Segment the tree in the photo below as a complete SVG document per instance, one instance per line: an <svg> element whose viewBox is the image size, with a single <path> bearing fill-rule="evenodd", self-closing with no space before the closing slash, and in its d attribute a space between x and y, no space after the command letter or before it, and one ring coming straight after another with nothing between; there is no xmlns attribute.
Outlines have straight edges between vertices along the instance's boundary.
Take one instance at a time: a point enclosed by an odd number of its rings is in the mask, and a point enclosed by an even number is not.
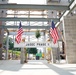
<svg viewBox="0 0 76 75"><path fill-rule="evenodd" d="M14 47L13 39L11 38L9 38L9 49L13 49Z"/></svg>
<svg viewBox="0 0 76 75"><path fill-rule="evenodd" d="M7 38L5 37L3 40L3 44L6 45Z"/></svg>
<svg viewBox="0 0 76 75"><path fill-rule="evenodd" d="M37 52L37 48L27 48L26 51L27 49L27 53L32 54L36 54Z"/></svg>
<svg viewBox="0 0 76 75"><path fill-rule="evenodd" d="M35 34L36 38L38 39L41 35L39 30L37 30Z"/></svg>

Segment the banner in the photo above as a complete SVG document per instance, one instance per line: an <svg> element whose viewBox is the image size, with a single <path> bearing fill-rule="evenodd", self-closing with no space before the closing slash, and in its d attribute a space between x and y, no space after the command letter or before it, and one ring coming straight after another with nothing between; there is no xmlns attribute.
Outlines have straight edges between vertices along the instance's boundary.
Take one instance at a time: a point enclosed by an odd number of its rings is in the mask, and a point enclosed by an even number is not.
<svg viewBox="0 0 76 75"><path fill-rule="evenodd" d="M53 42L49 43L51 42L26 42L24 41L23 43L23 41L18 44L15 40L14 42L14 47L23 48L24 47L28 48L27 47L29 48L30 46L30 48L35 47L33 48L38 47L58 47L58 44L53 44Z"/></svg>

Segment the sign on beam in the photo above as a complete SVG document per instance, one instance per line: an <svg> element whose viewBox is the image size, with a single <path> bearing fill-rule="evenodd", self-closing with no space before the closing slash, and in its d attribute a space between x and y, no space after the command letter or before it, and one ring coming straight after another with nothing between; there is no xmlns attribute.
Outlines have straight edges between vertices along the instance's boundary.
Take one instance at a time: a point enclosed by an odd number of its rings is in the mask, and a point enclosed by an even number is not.
<svg viewBox="0 0 76 75"><path fill-rule="evenodd" d="M54 44L49 42L22 42L18 44L15 42L14 43L14 47L17 48L23 48L23 47L27 48L31 48L34 47L32 48L39 47L58 47L58 44Z"/></svg>

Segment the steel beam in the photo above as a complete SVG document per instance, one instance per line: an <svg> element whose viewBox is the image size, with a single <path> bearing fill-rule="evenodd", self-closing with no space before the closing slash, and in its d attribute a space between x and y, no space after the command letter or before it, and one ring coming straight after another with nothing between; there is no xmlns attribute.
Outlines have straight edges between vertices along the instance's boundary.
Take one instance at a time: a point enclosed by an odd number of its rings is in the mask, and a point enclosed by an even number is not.
<svg viewBox="0 0 76 75"><path fill-rule="evenodd" d="M24 30L25 29L47 29L47 30L51 27L49 26L22 26ZM0 28L5 28L3 29L7 28L11 28L9 29L14 28L18 28L18 26L13 26L15 25L11 26L0 26Z"/></svg>
<svg viewBox="0 0 76 75"><path fill-rule="evenodd" d="M24 32L23 35L35 35L35 32ZM9 32L9 35L17 35L17 32ZM45 32L40 32L41 35L45 34L43 33Z"/></svg>
<svg viewBox="0 0 76 75"><path fill-rule="evenodd" d="M69 10L69 9L68 5L41 5L29 4L0 4L0 9L10 9L15 10L13 9L18 10L58 10L56 11L61 10Z"/></svg>
<svg viewBox="0 0 76 75"><path fill-rule="evenodd" d="M28 16L29 14L7 14L7 16L11 15L10 16L16 15L19 16L23 15L21 16ZM47 16L47 14L30 14L31 17L32 16Z"/></svg>
<svg viewBox="0 0 76 75"><path fill-rule="evenodd" d="M6 18L2 17L1 16L0 21L21 21L19 20L24 21L38 21L42 22L43 21L47 22L53 20L54 22L58 22L61 21L57 18L18 18L8 17Z"/></svg>
<svg viewBox="0 0 76 75"><path fill-rule="evenodd" d="M76 1L75 0L71 0L71 1L68 7L71 9L68 11L64 11L60 18L60 22L55 24L57 25L55 26L58 26L63 19L63 17L68 15L72 12L75 7L76 9Z"/></svg>

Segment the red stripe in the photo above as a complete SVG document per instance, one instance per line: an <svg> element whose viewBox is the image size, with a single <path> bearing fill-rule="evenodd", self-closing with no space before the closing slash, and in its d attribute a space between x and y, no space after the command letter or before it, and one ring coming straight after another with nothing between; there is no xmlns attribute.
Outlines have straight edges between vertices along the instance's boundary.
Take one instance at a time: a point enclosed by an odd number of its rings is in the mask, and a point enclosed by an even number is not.
<svg viewBox="0 0 76 75"><path fill-rule="evenodd" d="M50 30L50 34L53 39L53 43L55 44L59 38L58 33L55 27L53 31L52 27Z"/></svg>
<svg viewBox="0 0 76 75"><path fill-rule="evenodd" d="M23 29L21 27L18 31L18 35L21 35L23 33Z"/></svg>
<svg viewBox="0 0 76 75"><path fill-rule="evenodd" d="M16 42L19 44L21 41L21 39L23 31L22 26L18 31L16 38Z"/></svg>
<svg viewBox="0 0 76 75"><path fill-rule="evenodd" d="M16 40L18 44L19 44L21 40L21 36L16 36Z"/></svg>

